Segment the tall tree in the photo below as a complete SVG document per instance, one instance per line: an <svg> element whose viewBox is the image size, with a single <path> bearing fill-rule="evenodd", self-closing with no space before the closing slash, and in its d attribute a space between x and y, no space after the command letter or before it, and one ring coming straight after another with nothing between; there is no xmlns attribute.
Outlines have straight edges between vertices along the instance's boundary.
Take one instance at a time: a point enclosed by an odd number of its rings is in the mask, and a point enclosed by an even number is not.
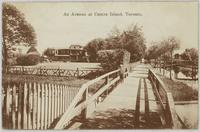
<svg viewBox="0 0 200 132"><path fill-rule="evenodd" d="M120 41L121 45L123 45L122 47L131 53L130 59L132 59L129 61L134 62L138 61L144 57L145 51L146 50L145 39L143 35L142 28L142 27L137 26L139 25L133 25L133 24L129 26L128 30L124 31L121 36L121 40Z"/></svg>
<svg viewBox="0 0 200 132"><path fill-rule="evenodd" d="M8 64L8 59L12 53L15 48L13 47L20 45L28 46L32 46L36 45L37 41L36 40L36 36L35 32L33 28L26 20L23 13L22 13L14 6L10 4L4 3L3 4L2 17L3 21L2 23L3 41L3 61L4 69Z"/></svg>
<svg viewBox="0 0 200 132"><path fill-rule="evenodd" d="M91 41L84 47L87 52L89 56L90 61L92 62L96 62L97 60L97 56L98 58L97 52L100 50L105 49L105 46L109 46L104 43L106 43L104 39L98 38L99 39L94 39Z"/></svg>
<svg viewBox="0 0 200 132"><path fill-rule="evenodd" d="M173 68L173 54L174 50L176 50L180 48L180 41L176 38L173 36L171 37L169 37L167 42L168 46L167 48L170 53L170 56L171 60L170 58L171 63L170 72L170 79L172 79L172 72L171 72Z"/></svg>

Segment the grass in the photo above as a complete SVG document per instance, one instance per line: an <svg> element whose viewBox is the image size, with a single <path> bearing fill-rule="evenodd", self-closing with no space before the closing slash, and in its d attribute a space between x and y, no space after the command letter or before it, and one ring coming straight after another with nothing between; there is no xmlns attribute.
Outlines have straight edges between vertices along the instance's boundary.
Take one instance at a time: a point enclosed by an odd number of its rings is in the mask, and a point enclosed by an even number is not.
<svg viewBox="0 0 200 132"><path fill-rule="evenodd" d="M164 83L169 89L172 93L172 95L175 101L185 101L198 100L198 90L194 89L186 84L185 83L172 80L161 75L159 75L161 79Z"/></svg>
<svg viewBox="0 0 200 132"><path fill-rule="evenodd" d="M45 76L29 75L16 75L4 74L3 77L3 82L10 82L8 81L20 82L24 81L31 82L39 82L50 83L63 84L68 86L77 87L82 87L80 86L88 81L90 80L86 79L78 79L74 77L63 77L49 76Z"/></svg>
<svg viewBox="0 0 200 132"><path fill-rule="evenodd" d="M57 68L66 69L77 70L75 69L79 68L79 70L84 70L97 69L101 69L100 64L98 63L91 63L75 62L50 62L48 63L39 63L38 65L32 66L28 66L30 67L34 67L38 68L41 67L45 68L44 67L52 69L50 68Z"/></svg>
<svg viewBox="0 0 200 132"><path fill-rule="evenodd" d="M86 82L94 78L94 75L89 75L84 78L67 77L61 77L51 76L47 76L29 75L18 75L4 74L3 77L3 81L23 81L39 82L54 83L64 84L66 85L75 87L79 87ZM32 66L25 66L28 67L32 67L37 68L41 67L52 68L58 68L75 70L78 68L81 70L102 69L99 67L99 63L88 63L70 62L52 62L50 63L39 63L38 65Z"/></svg>

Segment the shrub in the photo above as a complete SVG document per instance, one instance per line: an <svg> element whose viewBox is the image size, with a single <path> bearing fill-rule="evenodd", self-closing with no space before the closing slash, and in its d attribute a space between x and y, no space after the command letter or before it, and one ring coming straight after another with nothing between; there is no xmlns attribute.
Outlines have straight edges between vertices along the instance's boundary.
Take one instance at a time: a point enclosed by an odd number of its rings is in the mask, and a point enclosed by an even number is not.
<svg viewBox="0 0 200 132"><path fill-rule="evenodd" d="M26 55L22 55L18 57L17 56L16 62L17 60L17 65L22 65L22 66L26 65L27 61L26 63Z"/></svg>
<svg viewBox="0 0 200 132"><path fill-rule="evenodd" d="M119 68L120 64L122 64L123 58L123 54L124 54L123 50L101 50L103 51L99 51L98 54L98 60L101 64L102 68L106 71L111 71L116 69Z"/></svg>
<svg viewBox="0 0 200 132"><path fill-rule="evenodd" d="M24 66L35 65L39 63L40 61L40 55L36 54L30 54L26 55L23 55L18 57L17 60L17 64L20 65Z"/></svg>
<svg viewBox="0 0 200 132"><path fill-rule="evenodd" d="M40 61L40 55L36 54L28 54L26 58L27 60L27 65L35 65L39 63Z"/></svg>

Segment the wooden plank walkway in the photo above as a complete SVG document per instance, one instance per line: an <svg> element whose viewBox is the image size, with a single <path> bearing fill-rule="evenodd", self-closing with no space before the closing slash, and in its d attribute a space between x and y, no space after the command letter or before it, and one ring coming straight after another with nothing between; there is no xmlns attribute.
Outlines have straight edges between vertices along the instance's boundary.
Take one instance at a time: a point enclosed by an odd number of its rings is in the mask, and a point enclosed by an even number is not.
<svg viewBox="0 0 200 132"><path fill-rule="evenodd" d="M148 65L142 64L141 64L136 67L133 70L126 79L115 88L103 102L99 103L96 107L95 112L92 113L87 120L83 122L83 125L79 128L82 129L131 129L136 128L134 129L143 128L160 128L162 127L159 116L158 115L158 109L155 98L152 88L151 83L148 79Z"/></svg>

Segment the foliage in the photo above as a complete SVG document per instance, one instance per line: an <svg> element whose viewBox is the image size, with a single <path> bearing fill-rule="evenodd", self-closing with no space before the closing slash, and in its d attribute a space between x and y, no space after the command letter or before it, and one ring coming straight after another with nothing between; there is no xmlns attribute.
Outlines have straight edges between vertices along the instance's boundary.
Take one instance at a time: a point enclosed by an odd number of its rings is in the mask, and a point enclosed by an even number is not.
<svg viewBox="0 0 200 132"><path fill-rule="evenodd" d="M31 65L35 65L39 63L40 61L40 55L38 54L29 54L27 55L22 55L17 58L17 60L16 60L18 65L26 66Z"/></svg>
<svg viewBox="0 0 200 132"><path fill-rule="evenodd" d="M123 58L123 54L124 54L123 50L102 50L104 51L99 51L98 54L98 60L101 64L101 65L105 71L110 71L115 70L119 68L120 64L122 64Z"/></svg>
<svg viewBox="0 0 200 132"><path fill-rule="evenodd" d="M49 57L53 57L55 54L55 49L51 48L47 48L43 53L43 55L45 55Z"/></svg>
<svg viewBox="0 0 200 132"><path fill-rule="evenodd" d="M145 39L143 35L142 28L137 26L138 25L131 25L128 29L122 32L121 32L115 27L111 32L108 37L104 39L98 38L99 39L94 39L88 43L85 47L86 50L89 56L90 61L95 62L97 61L98 55L99 54L97 54L99 50L104 50L121 49L125 49L130 52L131 56L131 62L135 62L143 58L145 51L146 48L145 43Z"/></svg>
<svg viewBox="0 0 200 132"><path fill-rule="evenodd" d="M16 62L17 60L17 65L22 65L22 66L26 65L26 57L28 56L24 55L20 55L22 56L17 57Z"/></svg>
<svg viewBox="0 0 200 132"><path fill-rule="evenodd" d="M97 53L99 50L106 49L105 47L106 45L106 41L102 39L93 39L93 40L89 42L85 48L85 49L87 52L89 56L89 60L92 62L96 62L97 61L97 57L98 57Z"/></svg>
<svg viewBox="0 0 200 132"><path fill-rule="evenodd" d="M176 74L178 74L180 71L180 67L178 66L173 66L173 69Z"/></svg>
<svg viewBox="0 0 200 132"><path fill-rule="evenodd" d="M179 49L180 45L180 41L176 38L174 37L170 37L167 39L163 40L159 42L152 42L152 46L150 47L149 48L146 53L145 58L145 59L149 60L151 59L155 59L162 58L164 60L168 60L172 59L173 51L177 49Z"/></svg>
<svg viewBox="0 0 200 132"><path fill-rule="evenodd" d="M185 49L185 51L181 54L181 58L184 60L194 61L197 62L198 60L198 50L194 48L189 48L191 49Z"/></svg>
<svg viewBox="0 0 200 132"><path fill-rule="evenodd" d="M7 65L7 60L10 54L15 50L14 46L21 45L27 46L36 45L36 36L35 32L33 28L25 19L24 14L19 11L15 6L5 3L3 3L2 22L3 41L3 61L4 65Z"/></svg>

